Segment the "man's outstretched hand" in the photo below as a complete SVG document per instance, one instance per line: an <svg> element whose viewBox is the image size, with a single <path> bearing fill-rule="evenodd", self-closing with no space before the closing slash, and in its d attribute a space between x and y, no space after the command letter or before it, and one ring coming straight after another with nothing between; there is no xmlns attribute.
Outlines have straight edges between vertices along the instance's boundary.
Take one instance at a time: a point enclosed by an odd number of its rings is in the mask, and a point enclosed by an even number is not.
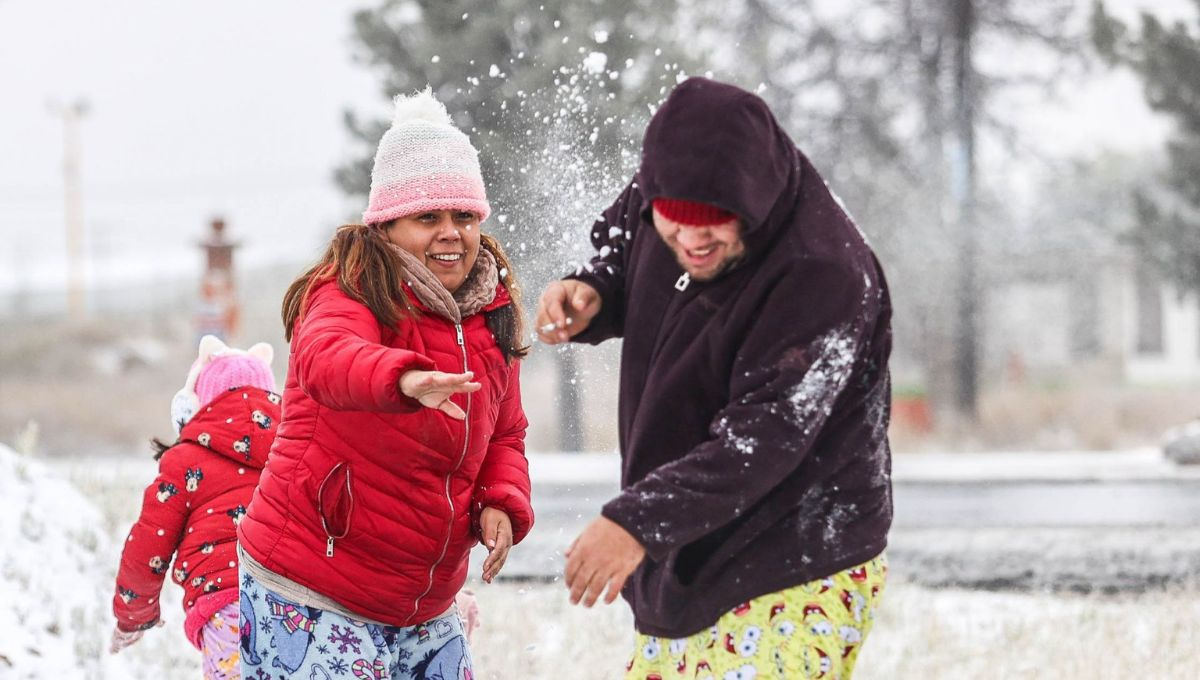
<svg viewBox="0 0 1200 680"><path fill-rule="evenodd" d="M574 280L562 280L553 282L547 286L539 300L536 318L537 338L548 344L564 343L587 328L591 321L601 310L602 300L597 290L590 285Z"/></svg>
<svg viewBox="0 0 1200 680"><path fill-rule="evenodd" d="M611 604L621 592L628 577L644 559L645 550L638 540L621 526L604 517L600 517L589 524L566 552L565 584L570 589L570 600L573 605L582 602L585 607L592 607L607 587L607 594L604 598L605 604Z"/></svg>

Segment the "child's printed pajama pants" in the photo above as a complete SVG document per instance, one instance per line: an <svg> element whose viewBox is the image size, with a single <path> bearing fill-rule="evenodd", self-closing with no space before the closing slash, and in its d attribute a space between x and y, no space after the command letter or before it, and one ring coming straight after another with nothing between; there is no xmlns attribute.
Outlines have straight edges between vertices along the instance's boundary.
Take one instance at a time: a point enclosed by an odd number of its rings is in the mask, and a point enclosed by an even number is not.
<svg viewBox="0 0 1200 680"><path fill-rule="evenodd" d="M237 680L241 679L239 652L240 625L239 616L239 604L231 603L214 614L201 630L201 648L203 663L203 680Z"/></svg>
<svg viewBox="0 0 1200 680"><path fill-rule="evenodd" d="M849 680L861 646L873 623L873 614L886 580L886 559L881 556L826 578L753 599L722 616L710 629L685 638L673 640L637 634L635 652L627 667L626 680L670 680L675 678L729 680L806 679Z"/></svg>
<svg viewBox="0 0 1200 680"><path fill-rule="evenodd" d="M331 680L344 677L357 680L473 680L471 659L461 620L456 610L417 626L399 627L364 623L333 612L297 604L268 589L243 571L241 575L241 667L244 680L276 680L280 678L300 678L304 680Z"/></svg>

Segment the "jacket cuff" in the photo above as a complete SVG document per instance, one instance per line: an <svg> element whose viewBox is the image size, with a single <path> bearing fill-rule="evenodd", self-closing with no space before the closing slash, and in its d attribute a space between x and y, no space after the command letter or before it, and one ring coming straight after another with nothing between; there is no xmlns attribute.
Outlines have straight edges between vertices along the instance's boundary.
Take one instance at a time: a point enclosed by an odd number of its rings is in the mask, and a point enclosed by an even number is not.
<svg viewBox="0 0 1200 680"><path fill-rule="evenodd" d="M386 389L385 397L387 406L386 410L393 413L410 414L420 411L424 407L418 400L404 394L400 388L400 378L406 373L413 370L426 371L437 370L433 361L423 356L417 355L417 357L393 369L392 379Z"/></svg>
<svg viewBox="0 0 1200 680"><path fill-rule="evenodd" d="M530 531L534 522L534 514L527 497L514 486L509 484L493 485L485 491L476 493L472 503L472 529L478 539L483 542L482 528L480 523L483 509L488 506L506 512L512 525L514 545L518 544Z"/></svg>
<svg viewBox="0 0 1200 680"><path fill-rule="evenodd" d="M657 534L658 541L650 540L655 537L649 535L622 510L622 501L625 496L618 496L603 506L600 514L623 528L640 543L646 552L647 559L657 562L665 561L672 549L663 539L661 533Z"/></svg>

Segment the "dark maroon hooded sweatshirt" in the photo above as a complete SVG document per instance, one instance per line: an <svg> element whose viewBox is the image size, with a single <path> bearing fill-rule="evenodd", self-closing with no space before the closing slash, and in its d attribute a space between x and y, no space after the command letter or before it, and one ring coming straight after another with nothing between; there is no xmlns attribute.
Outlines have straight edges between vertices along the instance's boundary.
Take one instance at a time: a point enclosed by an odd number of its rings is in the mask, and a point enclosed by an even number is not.
<svg viewBox="0 0 1200 680"><path fill-rule="evenodd" d="M640 632L674 638L695 634L744 601L831 575L882 553L892 517L888 428L890 401L890 303L884 276L863 235L760 98L737 87L695 77L678 86L654 116L644 137L642 164L635 178L593 228L592 241L600 254L572 277L594 286L602 294L602 311L576 340L593 343L623 337L619 408L623 492L603 507L602 514L628 530L646 548L646 557L624 589ZM747 253L737 265L710 282L680 280L683 271L652 225L649 204L660 196L715 204L740 216Z"/></svg>

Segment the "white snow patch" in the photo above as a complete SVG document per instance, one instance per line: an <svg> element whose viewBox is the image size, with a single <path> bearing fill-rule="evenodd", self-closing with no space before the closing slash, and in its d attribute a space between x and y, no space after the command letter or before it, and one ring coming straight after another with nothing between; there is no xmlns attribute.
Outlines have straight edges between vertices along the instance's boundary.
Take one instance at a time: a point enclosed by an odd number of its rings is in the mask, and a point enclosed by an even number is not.
<svg viewBox="0 0 1200 680"><path fill-rule="evenodd" d="M815 342L816 356L800 384L788 391L787 401L792 407L793 422L805 428L805 434L809 434L815 418L820 415L822 419L830 414L834 402L842 390L851 373L857 349L849 327L843 326L829 332Z"/></svg>

